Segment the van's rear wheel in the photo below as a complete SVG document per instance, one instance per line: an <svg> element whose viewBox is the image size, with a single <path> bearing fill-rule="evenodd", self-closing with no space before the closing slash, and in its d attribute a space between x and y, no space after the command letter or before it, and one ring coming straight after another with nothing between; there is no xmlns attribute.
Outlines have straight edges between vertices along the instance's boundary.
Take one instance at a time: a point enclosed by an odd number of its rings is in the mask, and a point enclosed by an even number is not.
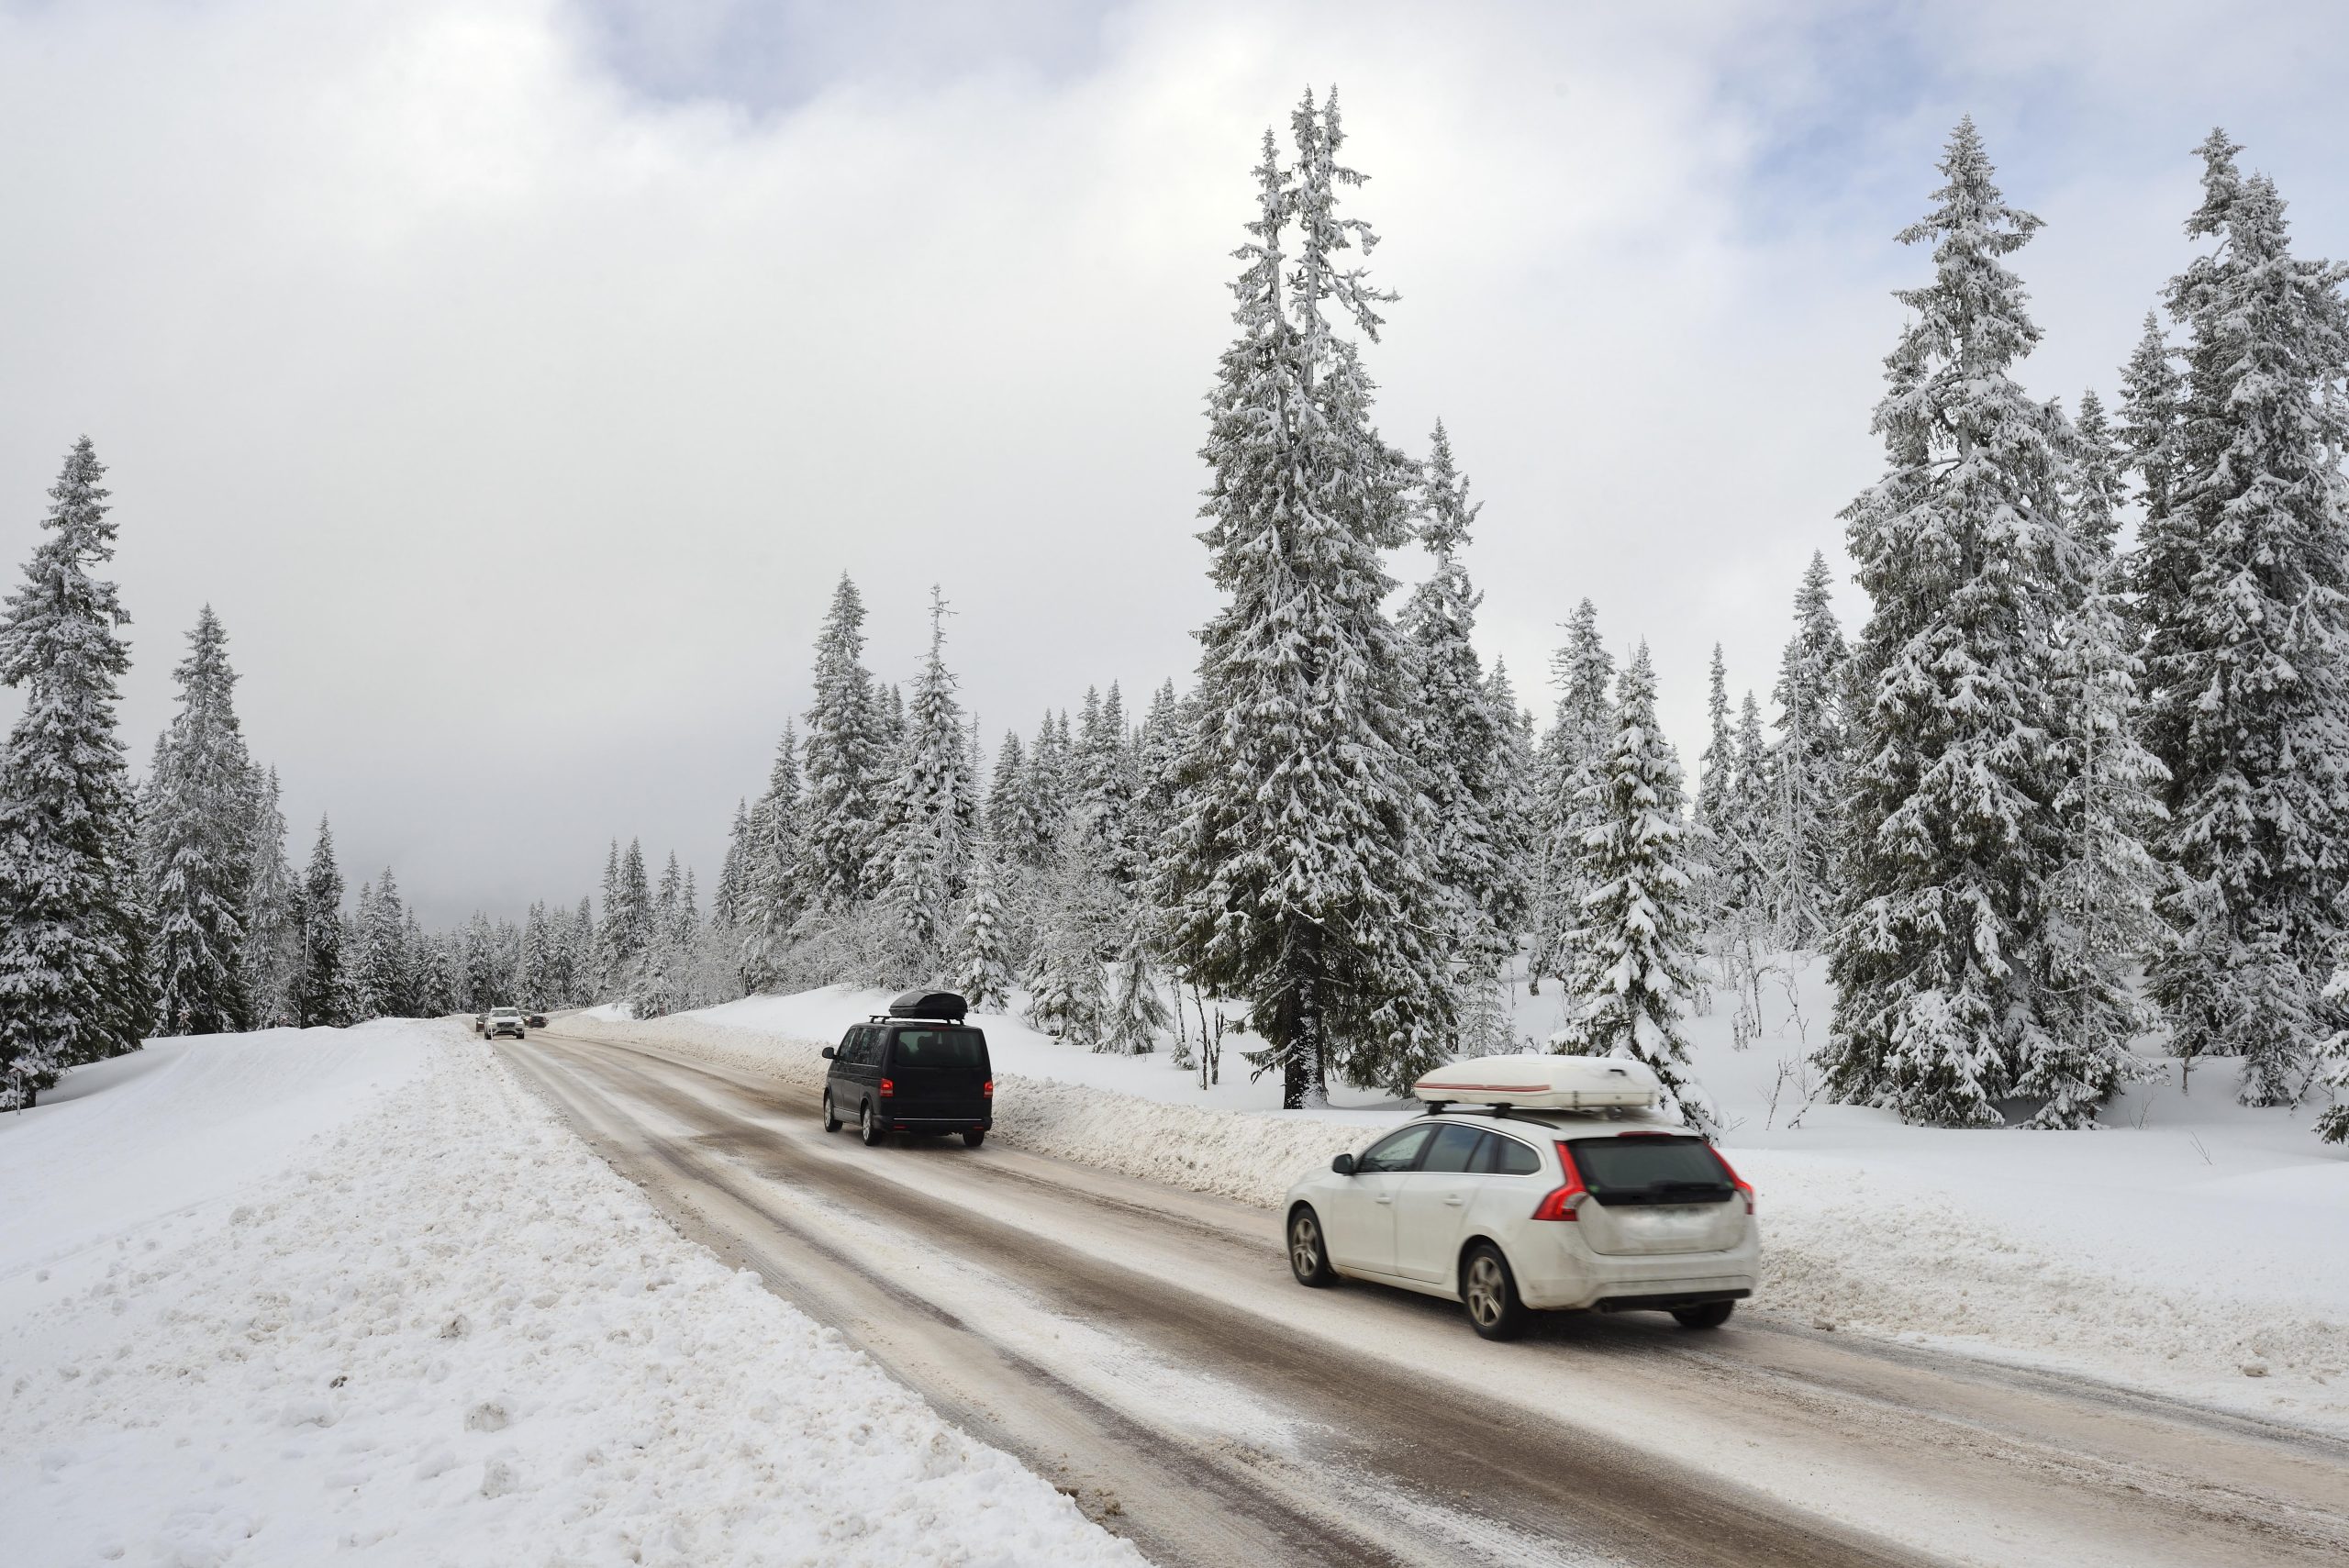
<svg viewBox="0 0 2349 1568"><path fill-rule="evenodd" d="M821 1127L824 1131L829 1133L838 1131L842 1124L836 1112L829 1091L826 1089L822 1097Z"/></svg>
<svg viewBox="0 0 2349 1568"><path fill-rule="evenodd" d="M1693 1329L1711 1329L1719 1328L1729 1320L1734 1309L1733 1301L1720 1301L1673 1309L1671 1314L1682 1327Z"/></svg>
<svg viewBox="0 0 2349 1568"><path fill-rule="evenodd" d="M881 1144L885 1135L874 1115L874 1108L869 1101L861 1106L859 1125L861 1140L866 1147L876 1147Z"/></svg>
<svg viewBox="0 0 2349 1568"><path fill-rule="evenodd" d="M1461 1271L1461 1297L1473 1326L1480 1336L1496 1341L1517 1339L1524 1330L1529 1314L1519 1295L1512 1273L1503 1254L1490 1243L1479 1243L1468 1252Z"/></svg>
<svg viewBox="0 0 2349 1568"><path fill-rule="evenodd" d="M985 1140L985 1129L973 1129L963 1132L962 1137L966 1147L975 1149L981 1147Z"/></svg>

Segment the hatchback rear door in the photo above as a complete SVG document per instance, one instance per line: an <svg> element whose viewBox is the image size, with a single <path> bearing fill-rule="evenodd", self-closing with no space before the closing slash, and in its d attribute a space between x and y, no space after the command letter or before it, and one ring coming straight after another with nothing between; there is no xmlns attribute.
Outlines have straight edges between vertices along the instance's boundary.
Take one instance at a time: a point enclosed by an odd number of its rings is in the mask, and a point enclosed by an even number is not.
<svg viewBox="0 0 2349 1568"><path fill-rule="evenodd" d="M1736 1245L1743 1237L1746 1207L1727 1170L1700 1138L1683 1135L1634 1134L1574 1140L1565 1144L1591 1196L1578 1211L1582 1238L1594 1252L1604 1255L1671 1254L1722 1251Z"/></svg>

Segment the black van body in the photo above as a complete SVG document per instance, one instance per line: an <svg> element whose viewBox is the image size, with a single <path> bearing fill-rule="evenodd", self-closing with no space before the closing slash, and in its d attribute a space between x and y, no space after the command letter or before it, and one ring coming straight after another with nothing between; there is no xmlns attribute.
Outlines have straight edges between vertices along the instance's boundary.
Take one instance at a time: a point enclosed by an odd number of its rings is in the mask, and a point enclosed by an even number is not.
<svg viewBox="0 0 2349 1568"><path fill-rule="evenodd" d="M983 1031L963 1025L961 999L945 993L924 995L931 1012L952 1016L911 1018L893 1013L850 1028L839 1047L823 1051L829 1065L824 1089L823 1126L834 1131L846 1120L855 1120L864 1143L875 1146L892 1132L961 1133L967 1146L979 1147L992 1122L992 1071Z"/></svg>

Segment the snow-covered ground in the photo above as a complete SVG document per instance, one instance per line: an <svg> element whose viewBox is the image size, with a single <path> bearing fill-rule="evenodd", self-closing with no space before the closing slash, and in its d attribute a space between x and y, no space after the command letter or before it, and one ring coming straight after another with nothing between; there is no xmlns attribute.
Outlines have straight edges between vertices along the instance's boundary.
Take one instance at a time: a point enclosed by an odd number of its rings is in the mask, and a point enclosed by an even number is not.
<svg viewBox="0 0 2349 1568"><path fill-rule="evenodd" d="M966 1439L842 1340L679 1236L459 1027L446 1024L375 1024L363 1029L180 1041L70 1074L54 1098L0 1123L0 1560L27 1568L108 1562L308 1565L346 1555L397 1563L1135 1563L1140 1558L1008 1456Z"/></svg>
<svg viewBox="0 0 2349 1568"><path fill-rule="evenodd" d="M2232 1101L2233 1063L2205 1061L2181 1091L2173 1062L2167 1083L2132 1087L2091 1132L1955 1131L1904 1127L1890 1113L1819 1102L1805 1059L1821 1038L1832 1001L1811 962L1771 985L1760 1035L1741 1051L1733 1040L1727 1000L1690 1024L1698 1076L1727 1119L1724 1151L1762 1193L1767 1276L1755 1309L1798 1322L2073 1372L2327 1429L2349 1430L2349 1152L2314 1139L2309 1109L2249 1111ZM1130 1058L1092 1053L1044 1036L1011 1016L980 1015L997 1070L997 1138L1011 1145L1271 1207L1298 1174L1411 1111L1377 1095L1342 1095L1332 1111L1282 1114L1271 1077L1250 1083L1239 1040L1228 1042L1222 1084L1206 1092L1165 1053ZM790 996L757 997L647 1024L603 1024L812 1086L822 1075L818 1046L887 1004L881 992L831 988ZM1555 1028L1556 995L1520 996L1518 1027L1536 1040Z"/></svg>

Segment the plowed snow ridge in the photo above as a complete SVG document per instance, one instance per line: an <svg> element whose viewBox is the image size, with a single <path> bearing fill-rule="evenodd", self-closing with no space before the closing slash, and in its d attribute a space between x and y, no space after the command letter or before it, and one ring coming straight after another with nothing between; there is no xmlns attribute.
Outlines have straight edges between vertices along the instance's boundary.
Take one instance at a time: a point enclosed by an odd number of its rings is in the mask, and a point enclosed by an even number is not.
<svg viewBox="0 0 2349 1568"><path fill-rule="evenodd" d="M966 1439L836 1335L684 1240L477 1045L446 1024L367 1030L410 1068L372 1106L342 1099L348 1120L236 1192L234 1208L117 1235L97 1255L9 1280L0 1358L0 1501L10 1563L311 1564L347 1555L400 1563L937 1564L1136 1564L1140 1557L1007 1455ZM192 1043L175 1078L191 1090L215 1078L246 1106L267 1108L274 1069L232 1040ZM28 1129L79 1113L124 1140L171 1140L171 1098L93 1099L28 1118ZM0 1129L0 1173L16 1181L7 1132ZM206 1140L179 1136L179 1157L200 1158Z"/></svg>

